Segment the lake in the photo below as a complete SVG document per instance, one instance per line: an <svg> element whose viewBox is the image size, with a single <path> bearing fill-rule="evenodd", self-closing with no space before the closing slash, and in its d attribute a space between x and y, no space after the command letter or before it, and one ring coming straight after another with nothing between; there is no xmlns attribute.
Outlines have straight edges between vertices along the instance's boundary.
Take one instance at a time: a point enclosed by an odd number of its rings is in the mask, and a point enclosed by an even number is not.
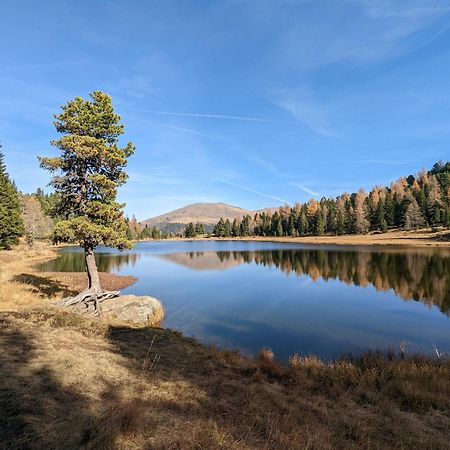
<svg viewBox="0 0 450 450"><path fill-rule="evenodd" d="M326 359L334 359L349 351L356 354L371 349L391 349L398 351L402 341L408 353L420 352L434 355L436 349L450 353L450 249L428 248L326 246L265 242L204 240L200 241L153 241L137 243L131 251L122 252L100 247L97 251L98 270L133 275L139 279L134 285L122 290L123 294L151 295L161 299L165 310L163 326L178 330L207 344L214 343L220 348L237 348L248 354L254 354L263 347L270 347L279 359L285 360L295 352L303 355L314 354ZM64 247L55 260L40 265L42 270L61 271L84 271L84 259L79 247Z"/></svg>

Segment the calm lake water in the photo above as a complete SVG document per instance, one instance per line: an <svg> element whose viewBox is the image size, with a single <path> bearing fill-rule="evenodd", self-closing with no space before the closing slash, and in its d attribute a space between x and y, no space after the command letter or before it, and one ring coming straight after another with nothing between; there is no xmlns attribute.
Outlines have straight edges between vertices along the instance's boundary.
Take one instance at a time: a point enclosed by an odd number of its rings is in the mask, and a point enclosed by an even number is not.
<svg viewBox="0 0 450 450"><path fill-rule="evenodd" d="M279 359L287 359L291 353L315 354L325 358L336 358L347 351L357 353L370 349L399 349L401 342L405 342L408 353L419 352L433 354L435 345L440 351L450 352L450 251L445 249L417 249L366 247L318 246L282 243L210 240L206 241L139 242L131 251L123 252L99 247L97 255L99 270L139 277L137 283L123 290L123 294L151 295L161 299L165 309L164 326L178 330L205 343L214 343L222 348L238 348L251 355L263 347L270 347ZM85 271L83 256L79 248L68 247L61 250L57 259L41 266L43 270L70 271Z"/></svg>

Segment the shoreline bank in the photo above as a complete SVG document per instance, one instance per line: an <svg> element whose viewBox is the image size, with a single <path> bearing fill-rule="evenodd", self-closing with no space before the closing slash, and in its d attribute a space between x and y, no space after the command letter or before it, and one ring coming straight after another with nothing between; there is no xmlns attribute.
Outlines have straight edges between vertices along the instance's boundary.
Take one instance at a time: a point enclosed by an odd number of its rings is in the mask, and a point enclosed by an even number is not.
<svg viewBox="0 0 450 450"><path fill-rule="evenodd" d="M450 248L450 230L442 230L438 231L426 230L419 230L415 231L389 231L385 233L360 235L338 235L292 237L288 236L280 237L269 236L265 237L261 236L233 237L211 237L201 236L194 238L187 238L181 237L164 239L163 241L208 241L212 240L225 241L244 241L290 243L326 245L347 246L396 246L427 247ZM151 239L135 242L149 242L154 241Z"/></svg>

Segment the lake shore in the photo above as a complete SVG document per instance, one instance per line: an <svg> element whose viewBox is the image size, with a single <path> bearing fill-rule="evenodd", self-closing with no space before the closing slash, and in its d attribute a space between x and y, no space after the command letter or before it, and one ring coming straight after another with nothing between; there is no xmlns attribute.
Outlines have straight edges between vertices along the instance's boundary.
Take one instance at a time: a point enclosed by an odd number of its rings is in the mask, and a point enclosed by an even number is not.
<svg viewBox="0 0 450 450"><path fill-rule="evenodd" d="M204 236L195 238L173 238L168 240L209 240L213 239L224 240L262 241L267 242L297 243L304 244L356 246L399 246L422 247L445 247L450 248L450 230L433 231L428 229L426 230L405 231L401 230L389 231L385 233L358 235L345 235L337 236L333 235L319 236L289 237L275 237L271 236L265 237L259 236L218 238L214 237L208 238Z"/></svg>
<svg viewBox="0 0 450 450"><path fill-rule="evenodd" d="M263 350L256 358L246 357L238 352L207 347L174 331L156 327L134 328L86 318L69 312L48 307L48 302L64 289L58 277L39 273L42 279L38 286L16 277L24 272L36 275L32 265L55 256L54 248L39 243L34 250L21 249L14 253L0 252L1 276L0 299L0 411L0 446L7 448L59 448L64 441L65 448L172 448L287 449L310 448L447 448L450 437L450 361L445 358L438 359L371 353L333 363L325 363L313 356L305 357L293 355L288 365L280 364L269 350ZM46 297L47 282L51 287L60 286L61 291Z"/></svg>
<svg viewBox="0 0 450 450"><path fill-rule="evenodd" d="M65 247L67 245L54 246L47 242L37 241L32 249L23 243L13 250L7 251L0 251L0 311L20 310L43 306L53 300L72 295L84 289L87 284L87 274L80 272L43 272L38 270L36 265L56 258L58 249ZM109 290L119 290L131 285L137 280L134 276L114 274L100 271L99 275L104 289Z"/></svg>

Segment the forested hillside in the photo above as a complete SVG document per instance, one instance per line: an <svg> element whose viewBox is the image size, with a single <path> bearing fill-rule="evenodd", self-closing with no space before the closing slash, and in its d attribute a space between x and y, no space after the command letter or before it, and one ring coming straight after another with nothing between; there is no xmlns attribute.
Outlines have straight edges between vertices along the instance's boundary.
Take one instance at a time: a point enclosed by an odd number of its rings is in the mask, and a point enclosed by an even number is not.
<svg viewBox="0 0 450 450"><path fill-rule="evenodd" d="M430 171L423 170L417 174L399 178L388 187L376 186L367 194L363 189L351 194L345 193L335 198L312 199L303 204L297 203L293 207L283 206L272 214L266 212L256 213L253 217L247 214L240 220L235 219L232 223L228 220L220 219L214 229L214 234L221 237L238 236L296 236L332 234L336 235L349 234L364 234L372 231L385 232L389 229L404 229L409 230L427 227L450 227L450 163L437 162Z"/></svg>

